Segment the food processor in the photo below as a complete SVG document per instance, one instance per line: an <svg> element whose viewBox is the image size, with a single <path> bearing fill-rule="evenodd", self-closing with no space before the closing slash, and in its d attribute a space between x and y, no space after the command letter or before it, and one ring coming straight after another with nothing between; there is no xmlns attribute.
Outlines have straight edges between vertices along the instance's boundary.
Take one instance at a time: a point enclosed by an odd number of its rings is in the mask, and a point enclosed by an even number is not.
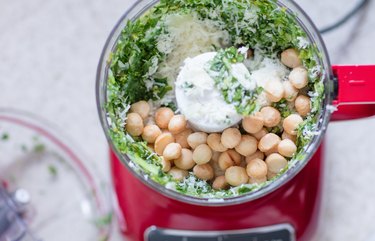
<svg viewBox="0 0 375 241"><path fill-rule="evenodd" d="M168 189L154 182L141 173L134 171L128 157L120 153L113 144L109 136L109 125L106 112L106 105L107 81L110 55L115 49L118 38L127 21L137 19L159 1L148 0L135 3L122 17L116 25L107 40L99 64L97 74L97 101L100 118L111 148L110 153L111 170L114 190L118 207L117 214L121 229L127 240L136 241L190 241L197 240L201 241L228 240L257 240L261 241L272 240L288 241L299 240L310 240L316 230L321 202L324 166L323 156L325 147L323 139L329 121L347 120L367 117L375 115L375 66L331 66L327 52L319 32L309 18L299 6L292 1L282 0L277 1L278 5L286 9L289 14L296 14L298 22L306 32L310 42L316 45L321 54L321 65L324 69L325 98L321 110L318 132L307 147L305 159L299 162L271 184L251 193L236 197L219 200L187 196Z"/></svg>
<svg viewBox="0 0 375 241"><path fill-rule="evenodd" d="M112 211L106 186L102 184L100 178L92 167L86 167L84 163L85 158L67 138L54 126L28 113L12 109L0 109L0 241L46 241L50 240L59 241L104 241L109 240L112 221Z"/></svg>

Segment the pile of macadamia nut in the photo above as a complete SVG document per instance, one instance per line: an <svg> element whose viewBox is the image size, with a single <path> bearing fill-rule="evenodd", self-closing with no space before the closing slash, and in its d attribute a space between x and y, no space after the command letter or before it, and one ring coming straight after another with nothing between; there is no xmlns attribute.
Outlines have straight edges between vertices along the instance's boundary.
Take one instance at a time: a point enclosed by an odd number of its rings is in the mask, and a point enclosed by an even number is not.
<svg viewBox="0 0 375 241"><path fill-rule="evenodd" d="M273 103L278 102L283 98L289 102L294 108L289 116L282 118L279 110L271 106L265 106L252 115L243 117L241 126L226 129L221 133L207 133L191 130L183 114L175 114L169 107L162 107L156 110L153 116L149 117L150 109L148 102L142 101L132 104L127 117L125 128L130 135L140 137L147 142L150 148L161 157L162 171L169 173L175 180L182 180L189 175L189 171L193 172L195 176L212 184L213 189L218 190L249 183L262 183L272 178L288 165L288 161L297 151L296 141L297 129L304 119L310 112L310 97L301 94L301 90L307 86L308 82L307 70L303 67L298 52L294 49L287 49L281 53L281 62L291 69L289 80L283 81L281 85L275 84L267 84L264 89L268 100ZM282 126L283 132L281 136L267 131L276 126ZM149 124L152 118L151 124L144 125L147 120Z"/></svg>

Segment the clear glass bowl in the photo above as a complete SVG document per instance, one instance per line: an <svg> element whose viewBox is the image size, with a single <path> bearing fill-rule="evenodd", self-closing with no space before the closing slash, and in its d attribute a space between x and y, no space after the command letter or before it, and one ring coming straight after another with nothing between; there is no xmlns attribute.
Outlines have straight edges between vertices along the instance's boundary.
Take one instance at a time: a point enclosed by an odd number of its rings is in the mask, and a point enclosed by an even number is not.
<svg viewBox="0 0 375 241"><path fill-rule="evenodd" d="M107 40L101 55L97 71L96 93L97 97L97 105L100 118L104 131L112 149L125 166L146 185L160 193L173 199L192 204L210 206L221 206L239 204L259 198L272 192L293 178L306 165L318 148L322 139L329 121L331 113L327 107L331 103L334 96L334 86L333 75L328 55L324 43L318 30L306 13L293 1L285 0L279 0L277 4L287 9L288 13L296 15L298 23L306 32L310 42L316 45L321 54L321 60L320 64L324 67L325 97L320 114L320 120L318 124L318 130L320 134L315 136L306 149L306 156L304 160L300 161L279 178L272 183L256 191L236 197L233 197L215 201L207 198L201 198L184 195L168 189L161 185L149 179L145 179L144 174L134 171L129 165L129 157L119 152L113 143L108 133L109 125L105 108L107 99L107 85L108 71L110 64L107 60L116 47L116 43L122 30L125 26L128 20L132 21L143 15L146 11L159 2L155 0L137 1L120 19L114 27Z"/></svg>
<svg viewBox="0 0 375 241"><path fill-rule="evenodd" d="M36 238L51 241L104 241L109 240L112 223L112 208L109 190L92 167L84 164L89 163L85 157L70 140L65 137L64 133L40 118L24 112L0 108L0 183L9 193L13 193L20 189L25 190L30 197L30 201L22 212L22 216L30 231Z"/></svg>

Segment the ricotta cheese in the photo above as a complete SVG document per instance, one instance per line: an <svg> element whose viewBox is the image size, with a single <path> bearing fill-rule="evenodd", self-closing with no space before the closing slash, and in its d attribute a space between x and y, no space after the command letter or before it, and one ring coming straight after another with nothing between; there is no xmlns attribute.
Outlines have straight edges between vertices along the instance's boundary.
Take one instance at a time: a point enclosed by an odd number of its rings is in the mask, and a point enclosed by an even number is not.
<svg viewBox="0 0 375 241"><path fill-rule="evenodd" d="M182 114L184 114L190 125L195 129L211 133L214 132L220 132L227 128L236 124L242 119L242 116L236 112L234 105L226 103L220 91L215 86L214 81L205 70L205 66L215 57L216 52L209 52L197 56L193 58L187 58L177 78L175 93L178 107ZM247 82L250 74L243 64L236 64L232 71L233 73L236 72L236 77L239 81L244 83L251 87L253 86Z"/></svg>

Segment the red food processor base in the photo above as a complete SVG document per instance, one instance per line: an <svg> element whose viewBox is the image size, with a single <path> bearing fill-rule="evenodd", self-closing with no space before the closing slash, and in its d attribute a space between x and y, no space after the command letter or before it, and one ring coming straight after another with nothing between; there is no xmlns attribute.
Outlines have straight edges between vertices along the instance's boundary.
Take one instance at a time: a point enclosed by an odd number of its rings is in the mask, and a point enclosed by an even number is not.
<svg viewBox="0 0 375 241"><path fill-rule="evenodd" d="M322 158L323 150L322 145L309 162L307 166L290 181L275 191L259 199L238 205L221 207L207 207L192 205L170 199L151 189L138 180L117 158L115 154L111 151L111 166L114 188L119 207L118 215L120 222L121 229L127 240L136 241L146 241L209 240L296 240L310 240L317 227L317 219L319 212L321 198L323 170L323 163ZM280 232L268 237L264 232L270 232L277 227L286 227L292 238L282 238L284 228ZM242 236L248 229L253 230L264 238L254 238L254 236ZM181 234L179 238L175 238Z"/></svg>

